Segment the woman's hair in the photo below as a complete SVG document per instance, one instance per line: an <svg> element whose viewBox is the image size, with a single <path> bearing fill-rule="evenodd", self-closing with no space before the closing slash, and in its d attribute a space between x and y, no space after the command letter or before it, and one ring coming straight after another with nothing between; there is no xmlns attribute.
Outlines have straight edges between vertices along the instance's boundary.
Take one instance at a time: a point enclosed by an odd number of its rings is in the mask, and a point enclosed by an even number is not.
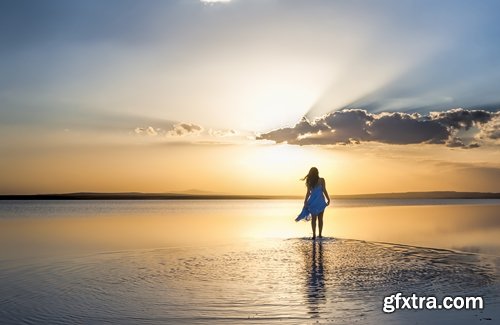
<svg viewBox="0 0 500 325"><path fill-rule="evenodd" d="M301 180L305 180L306 182L307 187L311 189L315 187L317 184L319 180L319 172L317 168L316 167L312 167L309 171L309 173Z"/></svg>

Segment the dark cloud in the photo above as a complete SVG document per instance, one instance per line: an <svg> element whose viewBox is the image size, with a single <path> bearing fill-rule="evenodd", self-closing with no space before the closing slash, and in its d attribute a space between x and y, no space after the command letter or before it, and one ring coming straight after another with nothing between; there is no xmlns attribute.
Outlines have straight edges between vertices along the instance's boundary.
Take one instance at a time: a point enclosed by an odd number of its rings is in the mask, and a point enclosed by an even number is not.
<svg viewBox="0 0 500 325"><path fill-rule="evenodd" d="M435 121L422 120L417 114L393 113L376 117L369 126L371 138L368 140L392 144L405 144L428 143L434 143L436 144L443 143L449 138L449 131L445 125Z"/></svg>
<svg viewBox="0 0 500 325"><path fill-rule="evenodd" d="M486 123L490 121L492 117L492 113L488 111L480 110L474 110L454 109L449 111L441 112L431 112L430 115L431 120L436 121L443 125L457 129L463 128L466 130L470 129L474 124L482 124Z"/></svg>
<svg viewBox="0 0 500 325"><path fill-rule="evenodd" d="M426 115L415 113L394 112L390 113L370 113L365 110L357 109L346 109L340 111L336 111L314 120L310 121L304 118L294 126L279 129L259 135L257 140L271 140L279 143L286 142L290 144L307 145L354 144L368 141L372 141L389 144L444 144L450 147L473 148L479 147L478 143L465 143L457 134L475 127L479 130L482 137L492 139L498 138L500 131L500 123L492 124L497 120L500 113L481 110L472 110L456 109L440 112L432 112Z"/></svg>
<svg viewBox="0 0 500 325"><path fill-rule="evenodd" d="M345 111L340 111L336 114L331 114L327 115L322 119L325 125L331 130L335 130L335 138L337 138L339 142L348 142L349 139L353 139L357 141L369 139L369 136L367 128L368 123L373 121L373 117L364 110L343 110Z"/></svg>
<svg viewBox="0 0 500 325"><path fill-rule="evenodd" d="M294 126L280 129L267 133L268 136L278 143L285 142L293 143L293 140L305 135L313 135L328 129L324 124L319 123L313 124L308 120L304 117Z"/></svg>

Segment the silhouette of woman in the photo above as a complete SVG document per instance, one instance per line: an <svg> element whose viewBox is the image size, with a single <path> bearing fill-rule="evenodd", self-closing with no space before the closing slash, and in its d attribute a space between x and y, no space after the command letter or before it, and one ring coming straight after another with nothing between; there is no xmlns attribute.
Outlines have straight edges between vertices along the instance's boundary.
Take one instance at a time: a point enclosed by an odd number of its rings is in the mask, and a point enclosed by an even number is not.
<svg viewBox="0 0 500 325"><path fill-rule="evenodd" d="M305 197L303 210L295 220L296 222L304 219L308 221L312 220L313 239L316 239L316 220L318 220L319 225L319 237L322 238L323 220L324 209L330 204L329 194L326 189L326 184L324 178L320 178L318 170L316 167L312 167L307 175L302 180L306 180L307 191Z"/></svg>

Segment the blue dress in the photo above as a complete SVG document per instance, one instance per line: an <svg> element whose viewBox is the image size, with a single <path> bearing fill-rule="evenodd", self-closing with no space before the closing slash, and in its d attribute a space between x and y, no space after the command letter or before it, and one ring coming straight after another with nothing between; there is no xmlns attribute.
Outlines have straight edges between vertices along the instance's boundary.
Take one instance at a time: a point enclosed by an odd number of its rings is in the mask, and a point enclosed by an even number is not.
<svg viewBox="0 0 500 325"><path fill-rule="evenodd" d="M295 220L297 222L303 220L307 221L311 220L311 217L319 214L324 211L327 205L325 198L323 194L323 189L322 185L318 181L318 183L312 190L308 198L304 207L300 213Z"/></svg>

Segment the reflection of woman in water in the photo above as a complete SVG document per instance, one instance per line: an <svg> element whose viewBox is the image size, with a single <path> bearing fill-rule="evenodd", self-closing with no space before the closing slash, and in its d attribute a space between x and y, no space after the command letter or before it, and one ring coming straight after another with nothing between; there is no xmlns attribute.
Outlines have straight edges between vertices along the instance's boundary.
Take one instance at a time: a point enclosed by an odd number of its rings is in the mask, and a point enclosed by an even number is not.
<svg viewBox="0 0 500 325"><path fill-rule="evenodd" d="M316 220L318 220L319 235L320 239L322 237L323 221L323 216L324 210L330 203L330 199L326 187L324 178L320 178L318 170L316 167L312 167L307 175L302 179L306 181L307 190L304 201L304 207L302 211L295 220L298 221L303 219L312 221L313 239L316 239Z"/></svg>
<svg viewBox="0 0 500 325"><path fill-rule="evenodd" d="M326 294L324 270L322 241L317 242L313 242L312 251L312 257L308 270L307 297L308 306L313 318L316 318L320 316L320 305L325 303L326 299Z"/></svg>

